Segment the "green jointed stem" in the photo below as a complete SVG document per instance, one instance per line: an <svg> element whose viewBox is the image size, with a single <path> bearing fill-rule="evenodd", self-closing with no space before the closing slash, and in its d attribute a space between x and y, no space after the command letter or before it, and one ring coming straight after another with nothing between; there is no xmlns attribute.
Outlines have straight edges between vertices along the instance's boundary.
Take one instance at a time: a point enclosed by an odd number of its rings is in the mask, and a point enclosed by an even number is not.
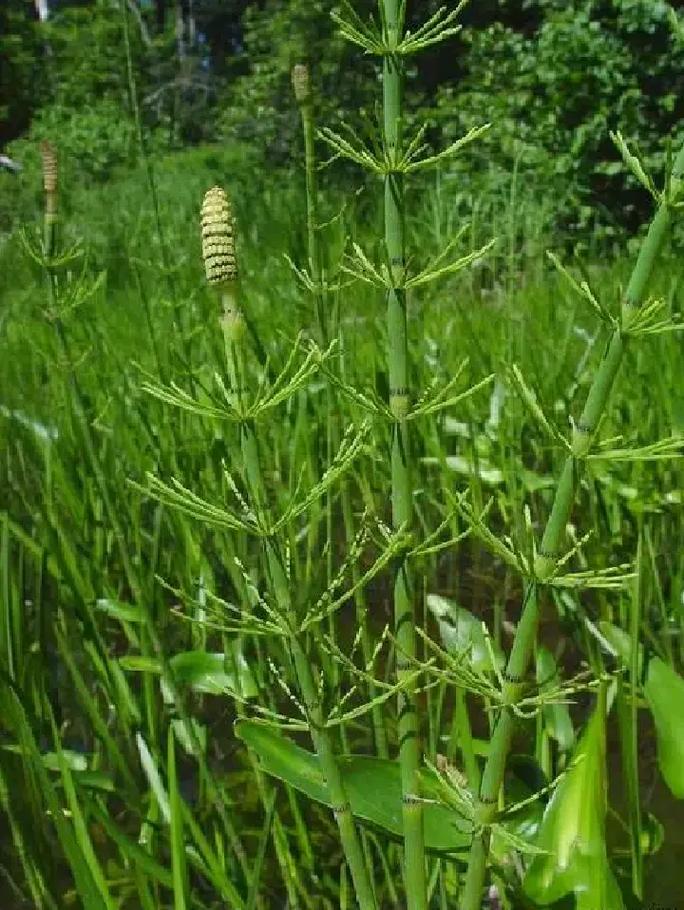
<svg viewBox="0 0 684 910"><path fill-rule="evenodd" d="M490 835L489 825L493 821L515 724L515 716L510 706L520 696L520 685L527 671L536 638L539 615L537 586L552 574L560 555L577 485L578 469L583 458L590 449L622 359L627 337L617 328L612 334L591 386L582 414L573 431L572 454L567 457L556 490L554 500L535 565L537 580L529 585L506 670L506 688L504 692L504 704L494 730L480 788L477 813L480 827L472 842L460 910L480 910L486 874ZM642 245L622 305L623 325L627 325L632 313L643 304L656 262L666 239L672 216L671 204L665 199L660 205ZM672 185L677 186L684 172L684 146L678 154L673 168Z"/></svg>
<svg viewBox="0 0 684 910"><path fill-rule="evenodd" d="M305 149L308 257L314 289L314 299L321 345L326 346L331 331L326 304L326 295L322 283L322 260L319 241L318 224L317 163L315 148L315 122L310 71L304 64L297 64L292 71L292 81L295 97L300 110ZM328 385L327 394L327 444L328 456L339 448L340 432L332 389ZM362 593L359 589L355 594L356 614L357 622L362 629L361 644L364 660L368 665L373 650L368 627L367 614ZM376 751L381 758L388 758L387 739L381 704L374 704L371 713ZM353 536L352 506L348 482L342 479L341 501L345 530L350 540ZM332 492L326 499L326 525L328 558L332 559ZM376 685L369 683L369 696L372 703L378 694ZM358 567L355 563L352 568L354 583L358 582L359 572ZM334 636L334 616L331 616L331 632ZM328 565L328 581L332 576L332 567Z"/></svg>
<svg viewBox="0 0 684 910"><path fill-rule="evenodd" d="M309 268L312 285L312 294L318 327L319 344L325 348L329 332L322 285L321 259L318 230L318 208L317 165L315 147L315 124L310 72L305 64L296 64L292 70L292 83L296 100L300 110L305 150L307 241ZM334 412L333 391L329 384L326 389L326 458L329 465L333 453L339 445L339 436L337 424L337 416ZM325 528L326 581L329 586L333 576L333 490L328 490L325 500ZM336 641L336 618L332 613L328 618L328 630L332 640ZM338 666L334 662L330 668L333 685L337 687L339 674ZM307 403L305 389L299 391L301 412L306 413ZM342 747L346 748L346 730L342 725L340 731ZM316 533L316 522L312 522L310 528L311 541Z"/></svg>
<svg viewBox="0 0 684 910"><path fill-rule="evenodd" d="M386 250L394 285L387 295L387 311L389 354L389 403L394 420L392 428L391 480L392 521L395 528L405 524L410 526L413 512L410 464L410 438L407 417L409 397L407 319L404 283L405 256L403 175L396 169L385 175L384 196ZM404 871L408 910L424 910L427 903L423 817L418 778L421 759L420 735L416 695L413 687L408 687L399 694L399 756L401 769L404 848ZM394 588L394 617L397 646L397 676L399 680L406 675L416 654L414 591L408 562L402 558L397 567ZM383 123L386 154L390 161L398 161L402 142L402 88L403 62L400 54L386 52L383 62ZM384 17L389 47L398 45L403 30L399 0L384 0Z"/></svg>
<svg viewBox="0 0 684 910"><path fill-rule="evenodd" d="M376 902L361 843L336 757L332 738L325 725L325 717L310 661L300 635L295 630L297 621L290 595L290 590L281 555L274 540L270 537L264 544L267 569L270 577L270 583L279 611L292 628L289 644L298 685L306 712L312 739L328 789L346 861L351 874L359 906L363 910L376 910ZM262 516L266 515L264 487L256 437L252 421L242 421L240 431L241 447L247 483L256 508ZM239 381L245 375L242 357L241 333L234 334L227 328L226 337L231 375ZM235 320L241 319L235 284L231 282L223 292L224 312L230 312Z"/></svg>

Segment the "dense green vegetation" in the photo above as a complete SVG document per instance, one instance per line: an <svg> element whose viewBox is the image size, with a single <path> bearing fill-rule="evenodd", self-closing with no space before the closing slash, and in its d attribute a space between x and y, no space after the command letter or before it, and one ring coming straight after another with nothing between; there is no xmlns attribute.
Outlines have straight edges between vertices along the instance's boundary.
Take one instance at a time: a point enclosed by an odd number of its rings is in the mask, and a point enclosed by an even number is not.
<svg viewBox="0 0 684 910"><path fill-rule="evenodd" d="M684 383L681 238L684 40L665 3L536 0L439 6L390 0L343 5L305 3L61 3L39 24L14 0L0 9L0 135L22 172L0 171L0 899L3 908L390 908L633 908L684 902L679 870L684 790L684 548L683 497Z"/></svg>

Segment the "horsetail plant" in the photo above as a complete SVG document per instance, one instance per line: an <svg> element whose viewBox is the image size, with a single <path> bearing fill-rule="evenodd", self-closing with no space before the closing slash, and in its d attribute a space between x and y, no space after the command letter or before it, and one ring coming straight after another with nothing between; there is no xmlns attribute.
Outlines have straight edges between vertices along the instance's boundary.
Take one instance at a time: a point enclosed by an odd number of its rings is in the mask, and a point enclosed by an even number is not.
<svg viewBox="0 0 684 910"><path fill-rule="evenodd" d="M237 396L241 392L240 379L235 371L237 356L234 346L239 344L244 325L237 294L238 284L237 257L235 247L235 223L229 199L223 188L216 186L206 192L201 209L201 232L202 254L207 282L214 290L219 299L222 311L220 317L233 388ZM261 800L266 810L273 818L274 844L283 879L290 899L297 905L296 894L291 884L288 865L286 838L280 817L275 807L275 793L267 787L257 763L253 762L253 768ZM242 715L242 707L238 702L238 713Z"/></svg>
<svg viewBox="0 0 684 910"><path fill-rule="evenodd" d="M294 96L300 111L304 143L306 186L307 237L309 274L299 273L304 285L312 295L317 316L320 342L324 346L328 339L339 332L338 321L333 325L329 304L332 289L323 271L318 210L318 164L315 146L315 130L314 99L310 69L306 64L300 63L294 66L291 74ZM326 454L329 463L333 452L339 448L340 438L339 408L340 400L339 392L328 383L326 387ZM375 702L377 692L372 680L369 684L369 696L374 705L371 712L376 751L382 759L388 756L387 735L381 706ZM373 650L368 624L368 614L360 585L355 594L357 624L361 631L361 641L364 661L368 664ZM327 582L332 581L333 529L333 491L329 490L326 502L326 524ZM353 521L351 496L348 483L343 482L340 494L344 526L349 542L353 540ZM331 636L335 636L335 617L331 615L329 625ZM353 563L352 572L355 582L359 579L359 567ZM333 662L333 673L337 672L337 664Z"/></svg>
<svg viewBox="0 0 684 910"><path fill-rule="evenodd" d="M378 0L379 23L362 21L349 3L344 3L342 15L334 15L344 37L364 50L381 58L383 91L381 152L377 153L347 127L344 135L326 128L321 134L336 153L349 158L382 178L384 193L384 265L377 268L357 246L347 270L361 280L384 288L386 299L389 393L387 416L391 422L391 507L393 528L411 530L414 515L410 421L420 414L432 413L454 403L444 389L429 403L425 397L412 408L407 307L407 289L453 273L485 253L488 247L448 264L446 260L454 245L450 243L426 270L410 278L406 270L404 176L437 162L480 134L484 128L471 130L466 136L437 155L425 156L424 127L408 140L404 138L403 87L406 57L458 33L455 21L464 4L447 14L442 7L414 33L405 26L406 4L397 0ZM416 688L401 684L411 677L417 658L416 590L408 552L395 563L393 589L397 679L400 686L398 706L399 759L401 768L405 888L409 910L423 910L427 905L426 862L419 774L422 763L421 732Z"/></svg>
<svg viewBox="0 0 684 910"><path fill-rule="evenodd" d="M403 287L405 266L404 207L403 173L389 168L384 178L385 243L392 285L387 292L389 405L392 416L391 467L392 522L394 527L411 527L413 515L411 464L411 440L407 418L409 406L409 378L406 292ZM409 910L423 910L426 906L426 866L421 798L418 777L422 753L416 691L404 690L398 697L398 728L402 784L402 810L404 830L404 856L407 899ZM394 627L397 644L397 676L399 680L412 670L411 661L416 658L415 591L408 559L397 563L394 584ZM402 104L403 58L395 51L383 55L383 136L389 160L397 158L402 146L403 115ZM384 0L384 22L389 46L397 48L403 29L399 0Z"/></svg>
<svg viewBox="0 0 684 910"><path fill-rule="evenodd" d="M467 361L453 365L451 338L440 361L431 338L421 352L411 313L412 293L484 256L489 246L461 255L462 231L421 268L409 257L404 180L458 150L483 131L475 129L437 155L426 151L424 127L408 136L402 90L409 56L456 33L458 10L439 11L414 31L408 27L405 0L379 0L377 18L364 21L343 1L337 22L344 37L382 61L383 105L378 134L367 141L348 128L316 130L314 80L301 63L290 74L304 132L308 266L293 269L313 300L301 333L290 347L261 346L247 301L259 294L259 276L245 288L231 201L219 186L206 192L201 213L201 242L212 317L194 325L195 295L175 295L175 347L163 336L168 307L149 308L149 328L183 371L183 386L169 381L166 364L141 385L130 381L97 318L69 322L68 315L100 288L79 248L57 250L58 180L54 147L44 148L44 243L26 244L48 279L47 317L67 383L67 420L43 464L21 438L7 460L7 502L22 499L18 518L0 515L0 585L13 617L2 638L4 724L0 746L0 798L34 904L51 907L79 898L89 910L138 902L145 909L215 904L259 910L284 897L292 908L349 907L352 886L362 910L391 906L471 910L492 906L573 898L585 909L620 907L627 878L611 872L606 831L606 728L610 705L617 702L628 761L633 892L643 900L645 887L637 739L637 709L646 706L653 716L660 773L676 799L684 794L681 723L684 689L669 631L680 605L666 604L648 517L638 516L640 585L628 635L603 619L611 604L601 598L601 620L584 622L580 647L589 660L568 680L537 632L545 596L572 611L576 592L621 590L634 579L629 564L589 570L582 536L569 523L583 476L591 467L664 459L683 452L678 436L630 448L602 431L612 388L629 342L678 329L663 301L647 297L673 212L684 206L684 148L660 190L619 134L613 139L632 174L659 206L618 311L550 254L559 276L602 322L607 341L581 415L566 435L547 414L517 364L500 371L523 404L505 409L499 436L470 432L469 492L454 493L446 472L440 489L417 481L422 464L450 461L442 437L457 420L432 421L489 381L460 392ZM355 242L334 266L319 215L317 137L382 182L384 223L377 259ZM539 538L527 505L507 537L490 529L476 454L501 444L497 501L512 514L522 487L504 475L518 463L517 428L522 411L564 459L556 484L545 474L542 486L554 494ZM507 573L491 639L477 604L472 613L427 587L428 571L459 566L453 550L469 534L493 552L493 581ZM387 396L352 385L355 323L371 324L356 294L343 328L338 317L343 288L359 281L383 299ZM73 683L73 698L30 678L38 656L27 592L55 622L57 656ZM46 819L38 844L59 845L74 876L43 866L25 819ZM83 335L112 355L112 371L82 369L78 344ZM595 710L578 738L567 705L577 693L597 693ZM533 719L536 725L535 757L509 755L517 722ZM513 573L523 578L523 608L516 628L504 614ZM391 623L375 633L382 593L365 587L383 576L390 580ZM324 807L323 830L306 827L294 791ZM489 720L490 743L477 737L468 712L473 695ZM235 742L220 729L226 718L245 749L250 786L233 760ZM319 873L313 857L323 834L342 843ZM661 639L647 618L651 570L664 632ZM345 402L372 418L341 432ZM418 621L422 596L440 634L441 646ZM232 792L255 797L260 820L252 825L252 805L230 809ZM205 714L207 694L231 698L231 709ZM622 663L617 681L605 668L599 646ZM183 421L163 420L157 402L184 410ZM200 496L178 481L181 471L205 486ZM446 379L417 384L427 371L450 370ZM684 570L679 560L670 585L674 602ZM107 419L133 402L131 422ZM281 880L269 883L269 843ZM77 471L72 482L64 456L70 444ZM387 491L389 519L373 512ZM518 757L531 775L514 781ZM608 502L618 519L626 514L617 498ZM309 751L285 733L310 737ZM46 493L32 502L29 480ZM366 337L356 349L377 357ZM121 464L120 490L108 473ZM417 460L424 447L441 457ZM669 420L668 401L654 419ZM187 641L194 650L166 653ZM46 730L55 752L43 752ZM321 824L315 805L306 820ZM482 579L479 562L467 577Z"/></svg>
<svg viewBox="0 0 684 910"><path fill-rule="evenodd" d="M286 638L312 740L325 777L344 852L360 907L364 910L375 910L375 897L361 842L337 760L332 735L327 726L315 673L290 593L284 554L274 534L266 531L262 537L266 566L280 627ZM208 280L219 290L224 305L224 331L226 335L231 381L238 403L242 397L245 372L240 327L242 319L237 294L233 222L227 195L220 187L207 191L202 209L203 253ZM245 478L257 522L265 530L270 524L254 421L245 415L238 423Z"/></svg>
<svg viewBox="0 0 684 910"><path fill-rule="evenodd" d="M479 910L483 896L492 823L497 814L497 805L515 725L516 707L521 698L537 635L541 594L548 585L561 583L560 569L568 559L563 550L567 526L571 515L583 463L589 459L647 460L664 447L659 443L642 449L610 451L600 446L592 453L598 432L628 341L637 337L667 332L676 327L666 315L661 301L647 301L647 293L675 211L679 207L684 183L684 146L675 159L671 172L667 174L665 192L655 194L658 208L641 248L621 304L620 316L614 316L598 303L587 285L575 286L609 327L610 335L579 419L574 423L570 440L566 439L533 404L533 414L553 440L564 448L566 453L550 512L538 549L526 566L527 583L520 618L506 666L501 708L493 732L479 790L477 818L478 825L470 851L461 910ZM665 449L673 454L681 445L681 439L665 441ZM623 142L618 139L618 145L632 170L635 165ZM518 383L528 404L531 399L518 372ZM586 582L590 584L592 573L588 573Z"/></svg>

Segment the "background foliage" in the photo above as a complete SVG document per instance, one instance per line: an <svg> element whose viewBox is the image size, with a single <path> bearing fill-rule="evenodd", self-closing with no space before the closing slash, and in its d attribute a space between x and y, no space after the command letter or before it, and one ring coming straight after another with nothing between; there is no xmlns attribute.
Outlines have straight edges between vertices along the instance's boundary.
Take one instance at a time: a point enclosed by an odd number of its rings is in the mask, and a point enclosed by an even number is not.
<svg viewBox="0 0 684 910"><path fill-rule="evenodd" d="M557 0L488 0L465 9L463 33L421 57L408 82L409 110L428 118L435 147L485 117L494 124L486 141L460 161L463 172L483 174L480 196L512 172L534 175L537 195L560 199L553 220L576 236L598 226L606 238L639 224L649 203L645 193L623 169L607 134L617 128L640 149L648 164L658 162L664 135L677 142L684 106L684 52L671 39L664 0L580 0L572 5ZM330 14L338 5L332 0L312 5L305 0L221 3L217 0L126 2L133 68L143 122L160 148L176 149L206 141L237 142L247 146L256 161L287 168L300 154L299 120L291 97L289 73L294 61L308 61L315 74L320 123L334 124L343 116L357 125L376 118L374 75L370 60L359 55L337 35ZM132 163L135 153L119 0L53 3L47 23L37 23L29 0L8 0L0 12L0 137L19 158L27 154L17 139L59 134L63 152L76 161L84 179L104 180L116 165ZM369 15L376 4L366 0L357 5L362 15ZM438 6L437 2L421 3L420 16Z"/></svg>

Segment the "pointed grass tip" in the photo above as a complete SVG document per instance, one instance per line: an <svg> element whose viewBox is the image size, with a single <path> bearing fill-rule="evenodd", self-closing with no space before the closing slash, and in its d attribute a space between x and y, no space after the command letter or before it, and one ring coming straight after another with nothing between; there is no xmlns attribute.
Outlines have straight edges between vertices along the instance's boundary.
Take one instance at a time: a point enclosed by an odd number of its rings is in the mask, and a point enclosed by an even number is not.
<svg viewBox="0 0 684 910"><path fill-rule="evenodd" d="M237 265L234 235L234 220L229 199L225 191L220 186L215 186L205 193L201 211L201 228L202 252L207 280L212 286L235 280L237 276Z"/></svg>

